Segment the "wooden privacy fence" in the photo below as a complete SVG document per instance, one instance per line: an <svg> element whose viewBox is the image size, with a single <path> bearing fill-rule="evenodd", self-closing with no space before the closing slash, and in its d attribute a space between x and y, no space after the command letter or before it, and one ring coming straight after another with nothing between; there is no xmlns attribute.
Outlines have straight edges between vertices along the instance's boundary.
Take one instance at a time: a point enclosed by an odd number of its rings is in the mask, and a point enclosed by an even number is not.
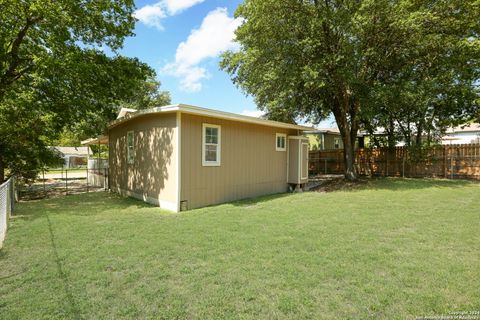
<svg viewBox="0 0 480 320"><path fill-rule="evenodd" d="M431 177L480 179L480 144L458 144L452 145L436 146L424 151L420 157L417 153L409 152L408 148L404 147L397 147L393 149L384 148L360 149L356 150L356 164L358 171L361 175L386 176L409 177ZM340 174L344 173L344 169L343 150L327 150L325 151L310 151L309 156L309 166L310 174Z"/></svg>

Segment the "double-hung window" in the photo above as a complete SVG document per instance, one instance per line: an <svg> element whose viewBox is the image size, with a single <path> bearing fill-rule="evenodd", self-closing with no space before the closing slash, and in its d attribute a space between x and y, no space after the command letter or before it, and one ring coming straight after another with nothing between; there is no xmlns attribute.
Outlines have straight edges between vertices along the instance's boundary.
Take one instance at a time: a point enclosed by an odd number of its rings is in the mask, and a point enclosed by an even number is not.
<svg viewBox="0 0 480 320"><path fill-rule="evenodd" d="M127 134L127 160L128 164L132 164L134 163L135 155L135 148L134 131L128 131Z"/></svg>
<svg viewBox="0 0 480 320"><path fill-rule="evenodd" d="M220 166L221 161L221 127L218 125L208 124L204 123L202 127L202 166Z"/></svg>
<svg viewBox="0 0 480 320"><path fill-rule="evenodd" d="M334 147L335 149L339 149L340 147L340 139L338 138L334 138Z"/></svg>
<svg viewBox="0 0 480 320"><path fill-rule="evenodd" d="M286 151L286 134L278 133L276 133L276 151Z"/></svg>

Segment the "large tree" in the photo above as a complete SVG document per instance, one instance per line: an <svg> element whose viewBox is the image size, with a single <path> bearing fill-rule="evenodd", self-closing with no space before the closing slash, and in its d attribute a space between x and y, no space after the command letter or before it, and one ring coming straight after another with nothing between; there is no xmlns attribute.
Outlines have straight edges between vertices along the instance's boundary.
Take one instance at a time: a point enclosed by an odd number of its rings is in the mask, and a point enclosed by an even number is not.
<svg viewBox="0 0 480 320"><path fill-rule="evenodd" d="M457 73L460 62L466 66L479 57L472 54L478 47L478 4L466 1L439 1L405 0L401 1L375 0L360 1L308 0L247 0L236 10L236 16L245 20L236 32L236 38L240 45L240 51L224 53L221 67L232 75L232 80L247 93L253 95L261 110L285 110L284 114L292 114L317 121L332 113L335 118L344 142L346 179L356 180L354 149L357 132L362 123L369 124L380 112L377 93L383 85L398 78L408 82L417 66L427 63L424 52L435 52L435 56L442 59L427 61L434 68L445 61L459 60L447 65L448 72ZM462 48L468 53L458 57L452 56L451 48ZM383 107L392 108L392 103ZM440 21L439 26L433 27Z"/></svg>
<svg viewBox="0 0 480 320"><path fill-rule="evenodd" d="M50 68L46 62L31 74L32 82L20 81L12 85L15 89L6 92L0 106L0 178L2 178L5 168L12 174L17 174L30 178L35 176L35 171L46 165L51 165L54 158L49 154L47 146L64 132L73 132L81 138L98 134L104 131L107 124L116 117L120 105L127 101L132 101L132 97L138 94L147 83L147 77L151 77L155 74L148 66L136 60L119 56L107 57L104 53L94 50L83 50L72 57L65 57L65 64L55 62L55 68ZM69 59L79 60L74 62Z"/></svg>
<svg viewBox="0 0 480 320"><path fill-rule="evenodd" d="M120 56L117 52L126 37L132 35L135 21L132 15L134 8L134 0L22 0L10 1L0 0L0 182L4 177L4 172L28 174L29 170L47 164L53 160L46 147L52 139L62 132L83 123L85 132L92 134L100 133L107 121L113 117L121 103L134 101L134 96L146 91L145 87L150 86L155 73L149 66L135 59Z"/></svg>
<svg viewBox="0 0 480 320"><path fill-rule="evenodd" d="M106 126L112 121L115 120L121 108L131 108L139 110L168 105L171 103L170 92L161 90L161 83L151 74L145 81L141 81L132 87L135 90L122 91L128 93L123 97L119 97L113 102L107 105L105 112L92 112L80 119L78 119L71 125L67 127L57 136L52 137L50 145L67 146L79 146L81 141L96 135L104 131Z"/></svg>
<svg viewBox="0 0 480 320"><path fill-rule="evenodd" d="M131 35L135 21L132 15L134 8L133 0L87 0L83 1L69 0L0 0L0 7L0 70L0 102L6 93L17 81L28 79L36 69L43 66L55 67L55 63L65 63L65 58L88 46L105 47L116 50L122 46L124 38Z"/></svg>

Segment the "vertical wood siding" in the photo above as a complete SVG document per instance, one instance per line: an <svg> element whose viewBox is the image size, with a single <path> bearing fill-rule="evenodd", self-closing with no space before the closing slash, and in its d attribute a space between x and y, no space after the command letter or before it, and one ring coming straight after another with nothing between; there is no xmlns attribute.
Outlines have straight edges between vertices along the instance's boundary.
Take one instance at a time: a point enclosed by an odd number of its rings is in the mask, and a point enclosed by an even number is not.
<svg viewBox="0 0 480 320"><path fill-rule="evenodd" d="M147 115L136 118L112 128L109 133L109 142L110 186L112 190L117 191L123 190L141 197L149 202L152 200L165 201L176 203L177 198L176 179L177 172L176 167L177 162L175 149L176 143L176 114ZM134 130L135 148L135 160L133 164L127 164L127 132Z"/></svg>
<svg viewBox="0 0 480 320"><path fill-rule="evenodd" d="M263 195L283 192L287 191L287 151L275 151L276 141L276 133L296 134L295 130L283 129L186 114L182 114L181 129L181 166L181 200L187 200L189 209L247 198ZM202 123L221 125L221 167L202 167Z"/></svg>

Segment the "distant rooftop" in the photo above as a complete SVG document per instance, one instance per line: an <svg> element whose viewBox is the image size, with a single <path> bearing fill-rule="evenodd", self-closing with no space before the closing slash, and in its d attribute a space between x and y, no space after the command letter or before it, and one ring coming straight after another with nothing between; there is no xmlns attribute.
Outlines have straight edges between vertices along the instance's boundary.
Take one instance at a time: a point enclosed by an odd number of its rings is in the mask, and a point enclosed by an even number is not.
<svg viewBox="0 0 480 320"><path fill-rule="evenodd" d="M453 133L468 132L480 132L480 124L478 123L472 123L470 124L466 124L451 128L447 129L446 133L449 134Z"/></svg>
<svg viewBox="0 0 480 320"><path fill-rule="evenodd" d="M89 152L89 147L68 147L52 146L54 147L50 147L63 155L63 156L67 155L72 156L88 156Z"/></svg>
<svg viewBox="0 0 480 320"><path fill-rule="evenodd" d="M127 114L137 112L135 111L139 111L136 109L128 108L124 108L122 107L117 116L117 120L118 119L125 117Z"/></svg>
<svg viewBox="0 0 480 320"><path fill-rule="evenodd" d="M320 128L313 130L304 132L308 134L321 133L327 133L336 134L340 134L340 132L338 128L337 127L334 127L330 128Z"/></svg>

